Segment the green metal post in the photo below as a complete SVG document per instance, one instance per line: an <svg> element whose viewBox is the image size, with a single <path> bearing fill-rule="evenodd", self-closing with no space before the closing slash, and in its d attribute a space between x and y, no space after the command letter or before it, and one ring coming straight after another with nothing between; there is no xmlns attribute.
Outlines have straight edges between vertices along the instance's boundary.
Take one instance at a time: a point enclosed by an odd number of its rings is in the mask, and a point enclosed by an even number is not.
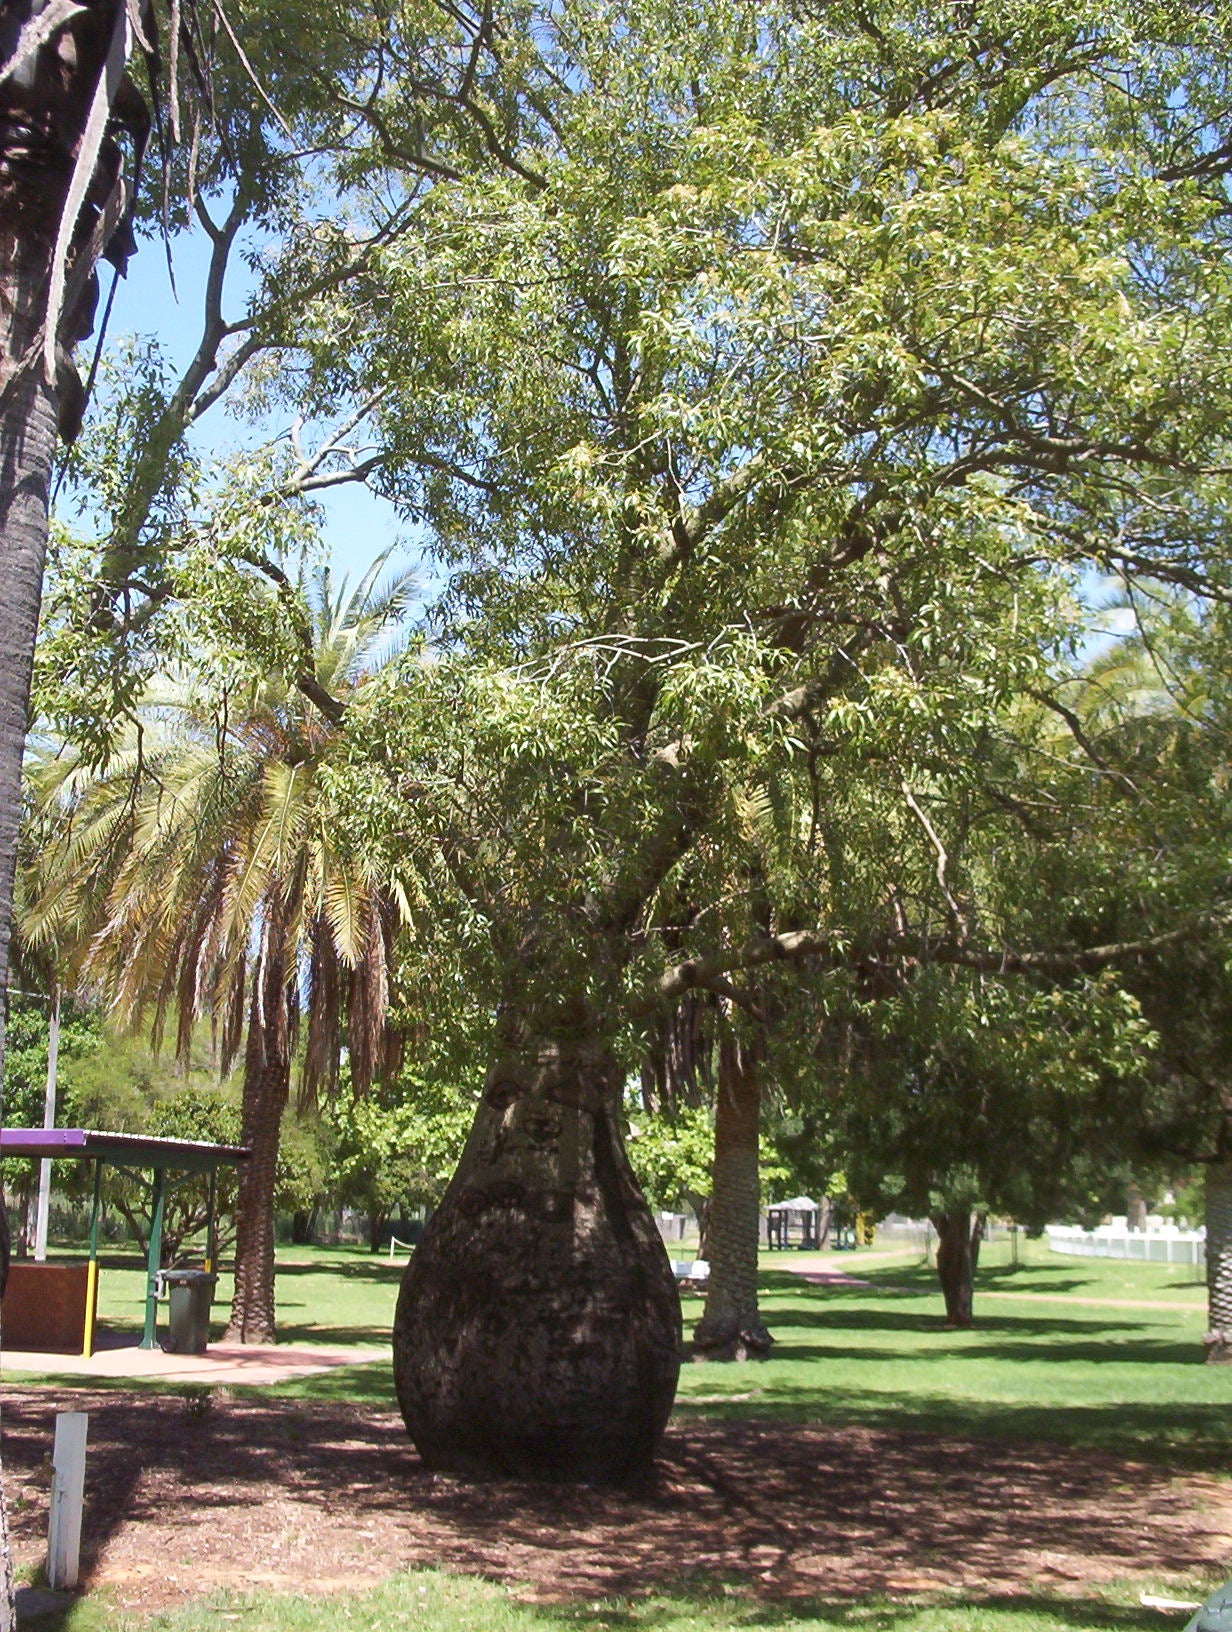
<svg viewBox="0 0 1232 1632"><path fill-rule="evenodd" d="M214 1273L217 1248L216 1229L217 1185L217 1167L210 1169L209 1182L205 1268L209 1273Z"/></svg>
<svg viewBox="0 0 1232 1632"><path fill-rule="evenodd" d="M165 1199L165 1169L154 1169L153 1203L147 1267L147 1286L144 1330L140 1348L144 1350L152 1350L158 1347L156 1334L157 1296L157 1273L161 1266L162 1235Z"/></svg>

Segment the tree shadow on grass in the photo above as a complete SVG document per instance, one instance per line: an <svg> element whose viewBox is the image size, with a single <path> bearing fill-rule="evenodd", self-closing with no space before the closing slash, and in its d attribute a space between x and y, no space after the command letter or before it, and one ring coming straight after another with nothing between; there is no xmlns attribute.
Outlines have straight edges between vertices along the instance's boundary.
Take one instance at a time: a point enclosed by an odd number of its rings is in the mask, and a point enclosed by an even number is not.
<svg viewBox="0 0 1232 1632"><path fill-rule="evenodd" d="M813 1331L925 1334L944 1334L946 1330L943 1310L909 1310L893 1308L869 1308L866 1303L828 1304L810 1300L783 1304L766 1302L762 1312L772 1330L802 1328ZM1028 1310L1011 1314L998 1312L981 1315L977 1305L973 1334L1073 1338L1090 1337L1093 1327L1101 1332L1144 1334L1144 1322L1105 1309L1086 1315L1058 1315Z"/></svg>
<svg viewBox="0 0 1232 1632"><path fill-rule="evenodd" d="M1008 1443L1075 1447L1196 1472L1225 1474L1232 1456L1232 1423L1225 1403L1189 1404L1114 1401L1098 1405L989 1401L942 1394L912 1394L909 1399L884 1391L797 1386L789 1382L771 1382L739 1397L706 1396L704 1403L693 1403L686 1394L677 1399L674 1416L683 1423L701 1418L730 1422L823 1423L829 1427L858 1427L950 1437L972 1437Z"/></svg>
<svg viewBox="0 0 1232 1632"><path fill-rule="evenodd" d="M799 1342L782 1336L782 1324L772 1319L768 1323L777 1343L770 1360L787 1364L871 1362L890 1363L897 1367L924 1368L939 1365L999 1362L1040 1365L1055 1369L1069 1365L1098 1366L1121 1363L1135 1365L1203 1366L1203 1353L1195 1343L1149 1339L1137 1331L1128 1338L1081 1341L1062 1333L1053 1341L979 1340L980 1333L964 1334L964 1342L939 1342L933 1346L864 1345L837 1341ZM826 1387L824 1371L817 1372L817 1388ZM686 1359L699 1358L686 1348Z"/></svg>
<svg viewBox="0 0 1232 1632"><path fill-rule="evenodd" d="M397 1408L391 1364L386 1360L377 1360L363 1364L341 1366L300 1379L291 1379L277 1389L280 1398L393 1410ZM253 1388L249 1390L234 1389L235 1396L257 1399L271 1391L267 1388Z"/></svg>
<svg viewBox="0 0 1232 1632"><path fill-rule="evenodd" d="M354 1346L388 1345L391 1340L392 1319L389 1323L359 1326L355 1325L324 1325L306 1321L290 1323L279 1319L277 1331L279 1345L292 1345L302 1344L346 1348Z"/></svg>
<svg viewBox="0 0 1232 1632"><path fill-rule="evenodd" d="M815 1626L838 1632L906 1632L918 1623L922 1606L918 1603L902 1604L880 1596L854 1603L830 1598L808 1598L756 1604L736 1586L690 1583L669 1599L630 1599L536 1605L532 1623L574 1632L654 1632L666 1626L679 1626L682 1611L716 1625L730 1625L734 1608L737 1626L748 1629ZM995 1616L1006 1632L1021 1617L1025 1632L1042 1632L1043 1627L1080 1632L1159 1632L1164 1624L1157 1613L1139 1606L1118 1605L1099 1598L1019 1594L995 1597L973 1595L951 1606L966 1617ZM18 1625L21 1632L91 1632L106 1620L82 1614L82 1602L73 1595L18 1589Z"/></svg>
<svg viewBox="0 0 1232 1632"><path fill-rule="evenodd" d="M406 1267L405 1261L391 1261L379 1255L370 1259L365 1257L348 1260L322 1262L278 1260L276 1266L277 1279L317 1276L335 1276L345 1279L396 1285L401 1279Z"/></svg>
<svg viewBox="0 0 1232 1632"><path fill-rule="evenodd" d="M1127 1607L1096 1598L1023 1594L1010 1596L966 1598L953 1608L973 1617L983 1612L1000 1617L1022 1617L1028 1632L1041 1632L1041 1620L1059 1629L1068 1628L1084 1632L1162 1632L1159 1613L1139 1606ZM817 1625L849 1632L889 1632L918 1623L920 1604L903 1605L880 1596L857 1603L821 1598L788 1601L756 1607L741 1605L737 1624L743 1628ZM539 1618L574 1632L586 1632L591 1627L650 1632L665 1625L678 1625L682 1606L696 1615L730 1616L733 1606L730 1592L715 1591L708 1594L694 1590L683 1606L679 1600L664 1604L610 1603L546 1606L539 1611Z"/></svg>
<svg viewBox="0 0 1232 1632"><path fill-rule="evenodd" d="M992 1265L978 1269L975 1290L977 1302L981 1290L1016 1290L1037 1295L1082 1296L1087 1289L1097 1287L1099 1283L1089 1273L1060 1266L1046 1278L1024 1266ZM847 1273L868 1284L861 1288L845 1287L840 1283L813 1282L809 1283L830 1290L862 1291L864 1295L911 1294L941 1296L936 1268L920 1263L900 1265L870 1265L865 1270L854 1264ZM787 1274L784 1279L797 1281L807 1278L802 1274Z"/></svg>

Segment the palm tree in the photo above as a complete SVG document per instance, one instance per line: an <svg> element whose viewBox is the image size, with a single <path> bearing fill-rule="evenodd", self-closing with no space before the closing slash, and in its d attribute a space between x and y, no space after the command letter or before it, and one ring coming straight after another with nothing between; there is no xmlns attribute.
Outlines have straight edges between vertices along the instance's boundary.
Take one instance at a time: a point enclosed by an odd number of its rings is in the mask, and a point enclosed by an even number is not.
<svg viewBox="0 0 1232 1632"><path fill-rule="evenodd" d="M71 441L82 393L69 357L74 344L91 326L94 261L103 247L94 231L106 187L85 188L96 168L118 182L124 165L110 123L88 120L92 103L105 87L113 99L120 76L106 71L109 56L126 55L132 43L131 10L113 0L94 0L73 8L55 7L47 0L8 0L0 10L0 113L5 161L0 168L0 560L3 564L5 616L0 621L0 986L6 985L13 880L20 809L21 766L47 535L50 468L59 432ZM108 248L118 263L125 256L126 232L111 231Z"/></svg>
<svg viewBox="0 0 1232 1632"><path fill-rule="evenodd" d="M350 596L321 573L310 595L294 590L313 637L312 685L280 671L232 689L206 673L206 660L153 695L102 774L93 774L64 757L43 768L40 799L60 807L56 835L39 860L42 885L28 922L27 936L75 941L74 979L101 997L123 1024L149 1023L157 1042L173 1016L181 1052L204 1015L213 1020L223 1071L243 1052L243 1136L252 1153L242 1173L237 1221L235 1298L227 1337L240 1342L272 1341L275 1330L273 1200L278 1149L300 1019L308 1019L303 1075L309 1092L336 1071L341 1036L347 1032L352 1076L361 1084L381 1069L392 1042L384 1027L395 910L373 865L340 840L321 775L340 739L347 700L370 674L413 592L409 573L377 591L383 555Z"/></svg>

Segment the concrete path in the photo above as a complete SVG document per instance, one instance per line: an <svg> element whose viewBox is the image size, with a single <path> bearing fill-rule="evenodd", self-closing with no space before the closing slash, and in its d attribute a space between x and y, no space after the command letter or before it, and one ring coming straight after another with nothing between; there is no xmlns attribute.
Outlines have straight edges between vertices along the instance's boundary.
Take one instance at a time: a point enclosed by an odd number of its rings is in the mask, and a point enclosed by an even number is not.
<svg viewBox="0 0 1232 1632"><path fill-rule="evenodd" d="M260 1385L319 1374L343 1366L390 1361L390 1346L249 1345L212 1343L204 1355L183 1355L141 1350L134 1339L105 1338L91 1358L59 1354L10 1351L0 1352L0 1374L8 1376L31 1373L70 1377L87 1382L92 1379L144 1378L201 1385Z"/></svg>

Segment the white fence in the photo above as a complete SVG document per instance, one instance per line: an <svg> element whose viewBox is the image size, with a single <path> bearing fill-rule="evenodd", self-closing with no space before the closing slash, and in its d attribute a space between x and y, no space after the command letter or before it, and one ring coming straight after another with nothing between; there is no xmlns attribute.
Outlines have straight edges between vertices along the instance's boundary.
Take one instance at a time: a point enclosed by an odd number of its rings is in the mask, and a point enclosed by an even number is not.
<svg viewBox="0 0 1232 1632"><path fill-rule="evenodd" d="M925 1258L936 1249L937 1234L928 1220L911 1219L899 1214L891 1214L877 1222L876 1245L908 1246ZM983 1239L985 1243L1013 1242L1016 1234L1015 1227L1002 1221L988 1219Z"/></svg>
<svg viewBox="0 0 1232 1632"><path fill-rule="evenodd" d="M1122 1224L1111 1224L1088 1230L1071 1226L1048 1226L1046 1232L1051 1250L1060 1254L1186 1265L1201 1269L1205 1267L1205 1230L1183 1231L1177 1227L1166 1225L1154 1230L1132 1231Z"/></svg>

